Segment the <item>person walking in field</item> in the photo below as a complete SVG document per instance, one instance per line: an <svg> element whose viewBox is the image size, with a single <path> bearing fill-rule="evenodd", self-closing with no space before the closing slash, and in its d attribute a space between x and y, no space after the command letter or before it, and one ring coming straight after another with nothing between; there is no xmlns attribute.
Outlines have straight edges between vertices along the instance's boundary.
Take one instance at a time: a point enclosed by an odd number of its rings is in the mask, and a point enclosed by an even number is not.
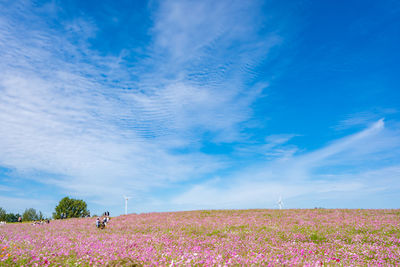
<svg viewBox="0 0 400 267"><path fill-rule="evenodd" d="M105 226L106 226L109 220L109 218L108 217L104 217L103 221L102 221L104 225Z"/></svg>

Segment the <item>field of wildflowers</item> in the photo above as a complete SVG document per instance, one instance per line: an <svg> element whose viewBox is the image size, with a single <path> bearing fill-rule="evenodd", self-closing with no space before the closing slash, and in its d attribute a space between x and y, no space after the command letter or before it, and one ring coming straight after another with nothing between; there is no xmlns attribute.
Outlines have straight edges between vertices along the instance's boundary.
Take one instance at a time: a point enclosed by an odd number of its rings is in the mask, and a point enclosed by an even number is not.
<svg viewBox="0 0 400 267"><path fill-rule="evenodd" d="M0 225L0 266L60 266L106 266L159 265L163 266L186 265L306 265L314 266L325 265L359 266L364 265L382 266L400 265L400 210L336 210L315 209L311 210L223 210L136 214L112 218L104 231L95 227L95 219L91 218L58 220L42 225L32 225L28 223Z"/></svg>

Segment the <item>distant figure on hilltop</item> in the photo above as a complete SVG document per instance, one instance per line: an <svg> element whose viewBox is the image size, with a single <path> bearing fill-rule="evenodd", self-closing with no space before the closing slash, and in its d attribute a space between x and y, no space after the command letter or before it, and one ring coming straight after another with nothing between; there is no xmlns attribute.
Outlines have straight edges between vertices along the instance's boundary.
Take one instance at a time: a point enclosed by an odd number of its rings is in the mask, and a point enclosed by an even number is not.
<svg viewBox="0 0 400 267"><path fill-rule="evenodd" d="M96 227L102 229L104 229L106 225L105 220L104 218L104 220L100 220L99 216L96 220Z"/></svg>
<svg viewBox="0 0 400 267"><path fill-rule="evenodd" d="M109 221L109 217L105 217L103 220L104 225L108 225L107 224Z"/></svg>
<svg viewBox="0 0 400 267"><path fill-rule="evenodd" d="M106 226L110 219L109 217L105 216L105 217L101 219L98 217L97 216L96 222L96 226L97 228L104 229Z"/></svg>

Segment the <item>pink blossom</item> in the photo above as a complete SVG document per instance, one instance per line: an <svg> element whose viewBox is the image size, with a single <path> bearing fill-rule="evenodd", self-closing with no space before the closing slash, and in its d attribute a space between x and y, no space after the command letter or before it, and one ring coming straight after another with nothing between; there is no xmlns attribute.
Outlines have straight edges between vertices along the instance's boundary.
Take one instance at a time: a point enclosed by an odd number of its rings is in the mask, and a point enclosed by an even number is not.
<svg viewBox="0 0 400 267"><path fill-rule="evenodd" d="M310 266L338 264L345 266L375 265L397 265L400 260L400 251L398 233L400 223L399 210L225 210L221 211L192 211L188 212L135 214L113 218L104 230L94 227L93 218L60 220L53 221L49 224L38 227L27 224L7 224L0 228L0 257L1 265L53 266L78 265L100 266L105 265L124 265L135 264L153 266L208 265L218 266L235 265L295 265Z"/></svg>

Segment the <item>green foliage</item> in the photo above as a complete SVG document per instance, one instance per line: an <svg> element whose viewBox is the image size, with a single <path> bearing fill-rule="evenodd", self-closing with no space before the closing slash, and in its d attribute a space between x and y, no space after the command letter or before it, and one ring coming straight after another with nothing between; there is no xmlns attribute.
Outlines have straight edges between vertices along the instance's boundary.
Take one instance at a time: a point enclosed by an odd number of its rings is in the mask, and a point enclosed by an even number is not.
<svg viewBox="0 0 400 267"><path fill-rule="evenodd" d="M216 229L212 231L208 233L207 232L207 236L221 235L219 234L221 234L221 230Z"/></svg>
<svg viewBox="0 0 400 267"><path fill-rule="evenodd" d="M0 221L6 221L6 215L7 215L6 211L2 208L0 206Z"/></svg>
<svg viewBox="0 0 400 267"><path fill-rule="evenodd" d="M53 213L53 217L56 219L60 219L62 213L66 214L67 219L68 218L74 218L83 217L89 215L89 211L87 209L87 205L85 201L71 198L67 197L64 197L55 208L55 212Z"/></svg>
<svg viewBox="0 0 400 267"><path fill-rule="evenodd" d="M134 259L128 258L123 258L119 259L113 260L108 264L106 265L111 266L127 266L131 267L142 266L142 264L138 262Z"/></svg>
<svg viewBox="0 0 400 267"><path fill-rule="evenodd" d="M312 232L314 233L311 233L310 238L311 241L315 243L321 243L326 241L326 238L322 235L316 232Z"/></svg>
<svg viewBox="0 0 400 267"><path fill-rule="evenodd" d="M21 215L17 213L18 214L11 213L7 213L6 216L6 221L9 222L17 222L19 217L23 217Z"/></svg>
<svg viewBox="0 0 400 267"><path fill-rule="evenodd" d="M19 217L23 217L21 215L17 213L18 214L11 213L7 213L5 212L7 211L0 207L0 221L13 222L17 222Z"/></svg>
<svg viewBox="0 0 400 267"><path fill-rule="evenodd" d="M29 221L42 220L43 218L43 216L41 212L37 213L37 211L35 209L31 208L25 210L22 216L22 220L25 221Z"/></svg>
<svg viewBox="0 0 400 267"><path fill-rule="evenodd" d="M275 233L277 234L276 235L283 241L289 241L289 234L283 231L279 231Z"/></svg>

